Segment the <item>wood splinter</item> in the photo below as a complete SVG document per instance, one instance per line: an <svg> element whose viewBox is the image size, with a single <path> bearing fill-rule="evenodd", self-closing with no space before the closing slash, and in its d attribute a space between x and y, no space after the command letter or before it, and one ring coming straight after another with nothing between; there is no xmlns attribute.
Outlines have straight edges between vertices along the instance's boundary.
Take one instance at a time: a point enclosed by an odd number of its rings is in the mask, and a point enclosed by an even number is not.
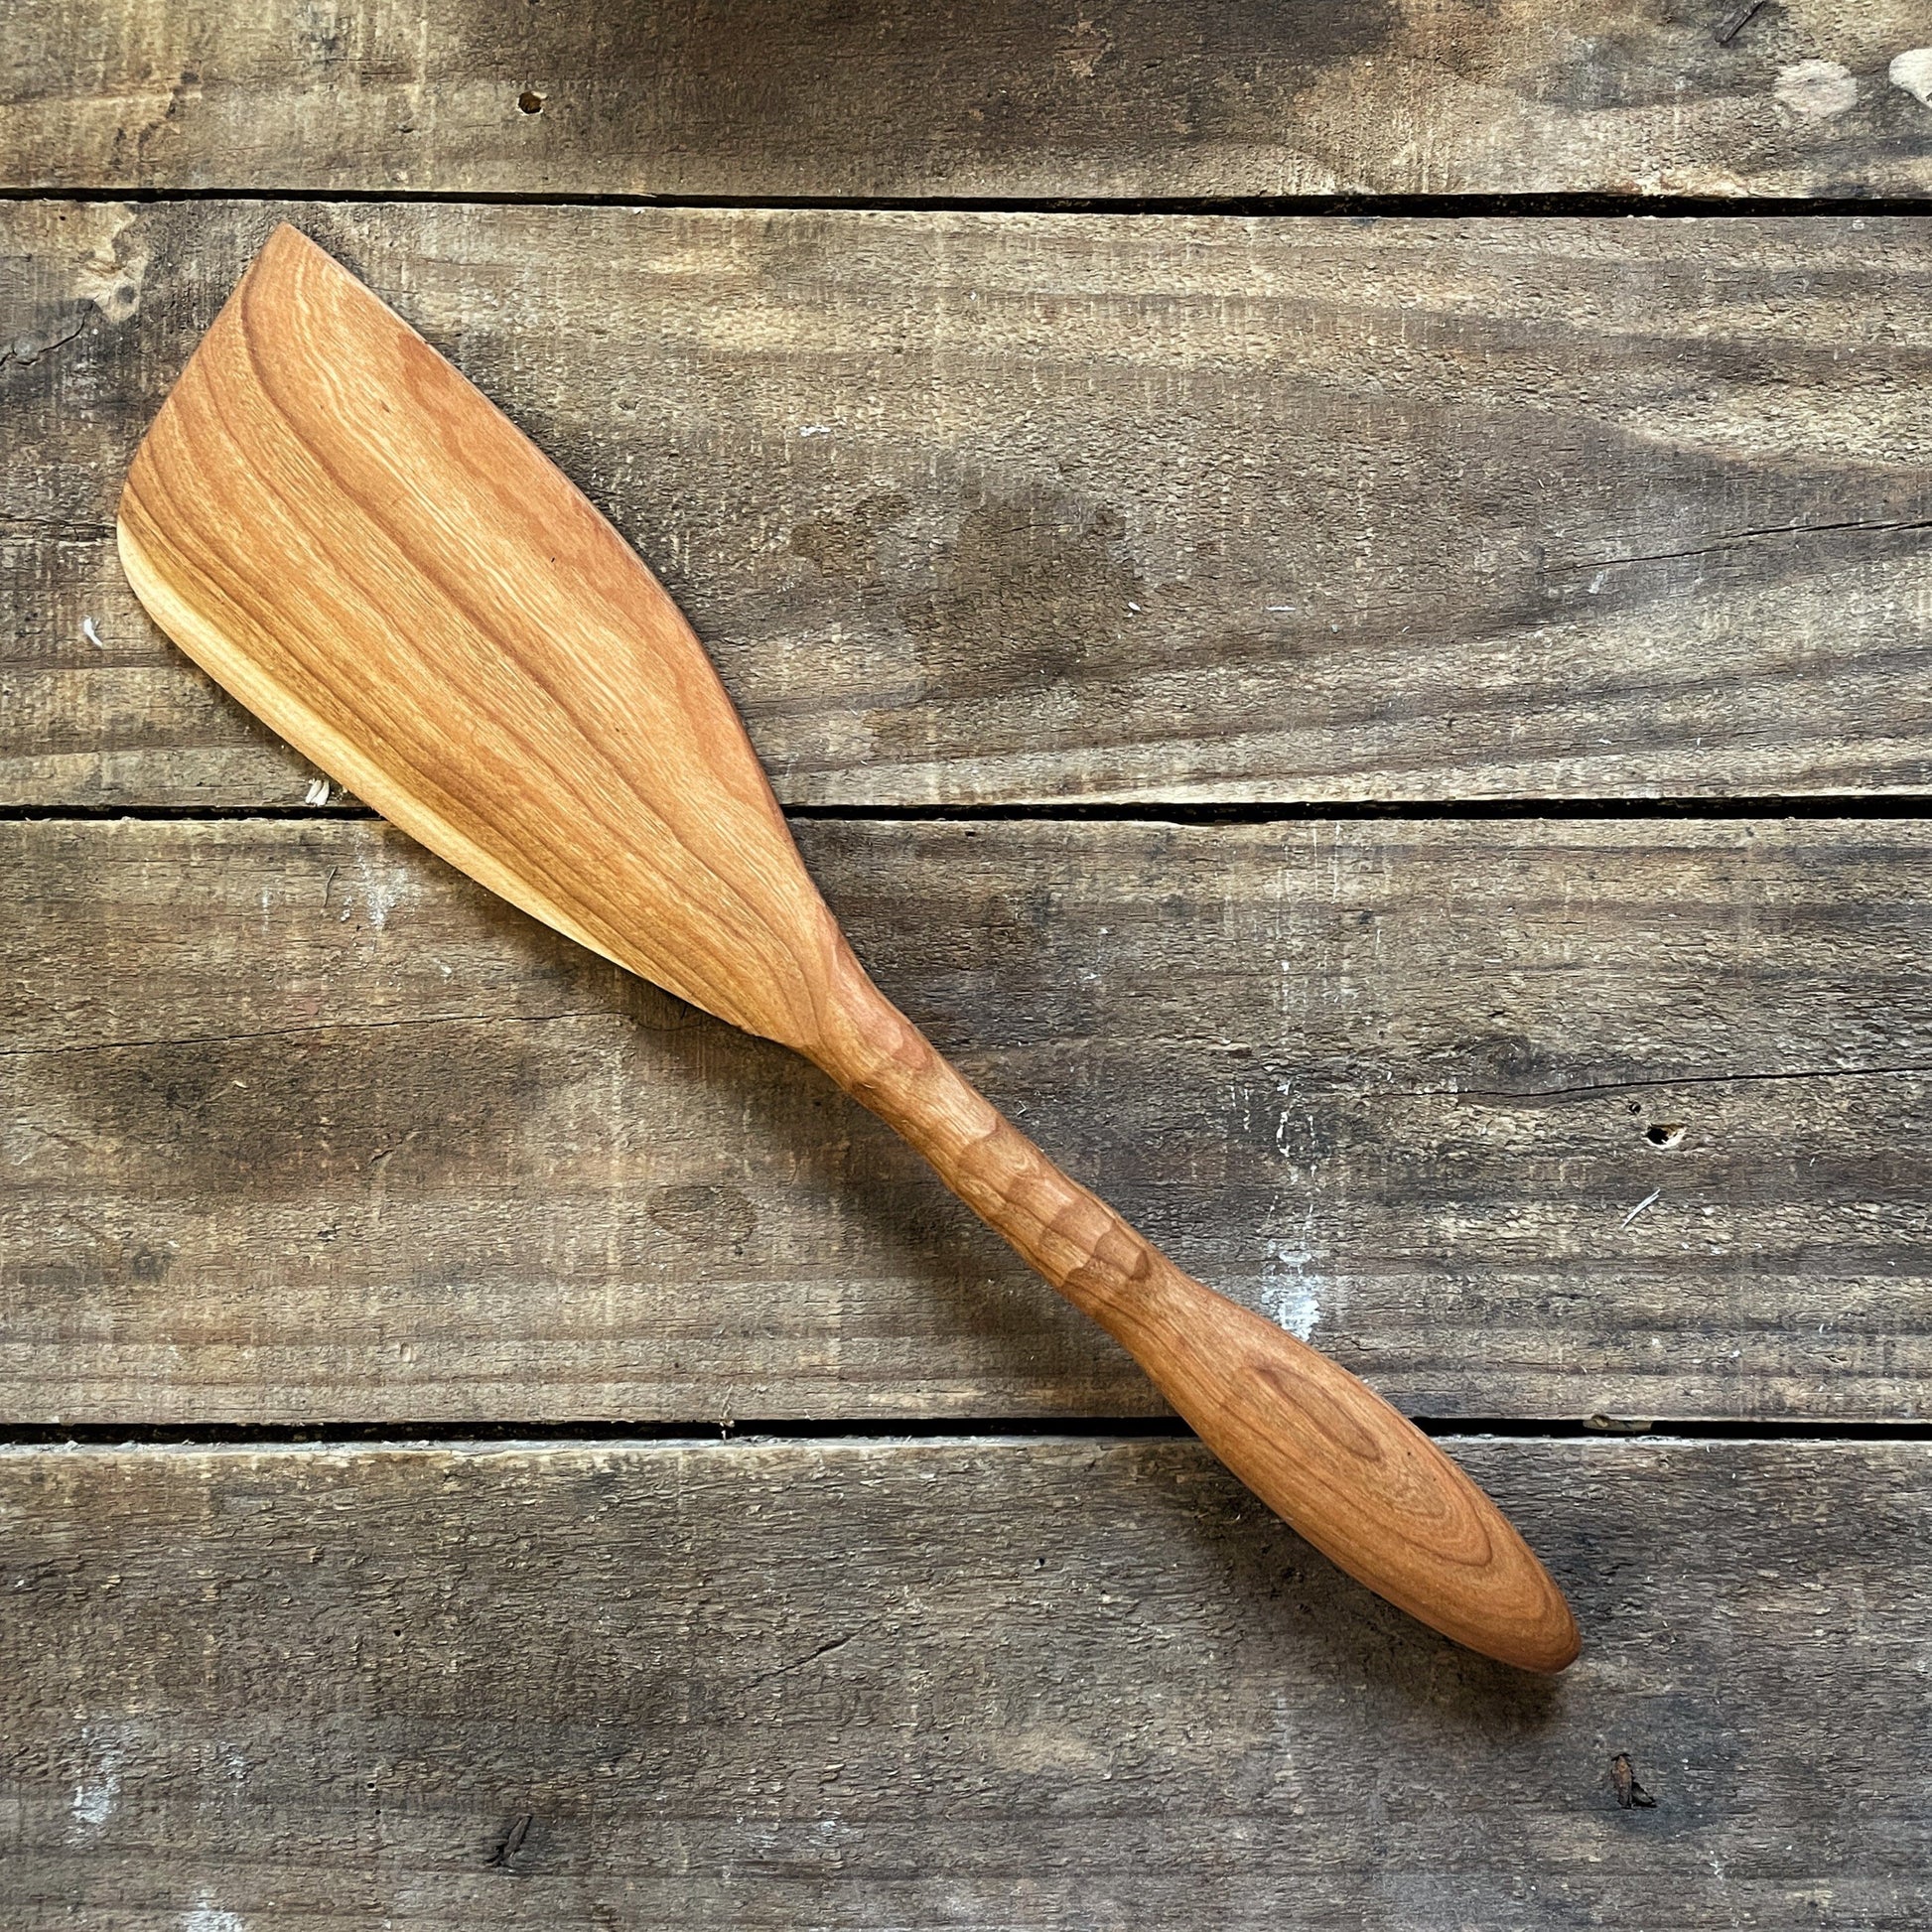
<svg viewBox="0 0 1932 1932"><path fill-rule="evenodd" d="M1358 1379L1264 1318L1191 1279L991 1107L871 983L806 872L760 764L700 643L666 593L587 498L455 369L320 248L286 225L275 232L203 342L137 454L119 508L119 552L141 602L188 654L340 785L523 910L713 1015L800 1051L913 1144L950 1187L1051 1284L1133 1352L1171 1404L1249 1487L1339 1566L1401 1608L1470 1648L1532 1671L1560 1671L1578 1655L1579 1633L1561 1592L1500 1512L1441 1449Z"/></svg>

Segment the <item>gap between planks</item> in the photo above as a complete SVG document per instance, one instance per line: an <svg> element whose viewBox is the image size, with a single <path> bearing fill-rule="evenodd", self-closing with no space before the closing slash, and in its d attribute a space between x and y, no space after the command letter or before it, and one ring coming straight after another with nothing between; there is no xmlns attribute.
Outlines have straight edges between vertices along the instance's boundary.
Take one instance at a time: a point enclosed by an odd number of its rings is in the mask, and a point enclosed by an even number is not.
<svg viewBox="0 0 1932 1932"><path fill-rule="evenodd" d="M1174 1418L989 1418L982 1419L798 1421L782 1419L654 1423L604 1419L552 1422L227 1424L137 1425L108 1423L0 1426L0 1453L53 1449L436 1448L650 1445L704 1449L782 1442L859 1445L1155 1441L1192 1440L1193 1432ZM1869 1421L1593 1417L1589 1419L1411 1416L1426 1435L1452 1443L1494 1439L1590 1442L1643 1440L1735 1443L1932 1442L1932 1420Z"/></svg>
<svg viewBox="0 0 1932 1932"><path fill-rule="evenodd" d="M854 804L792 804L784 808L788 820L910 823L1108 823L1237 827L1295 823L1391 821L1448 822L1640 820L1729 821L1768 818L1823 821L1876 818L1905 819L1932 817L1932 794L1844 792L1820 795L1782 794L1722 797L1691 796L1571 798L1306 800L1226 804L1173 802ZM260 820L326 823L378 820L379 814L353 799L336 805L0 804L0 823L181 822L233 823Z"/></svg>
<svg viewBox="0 0 1932 1932"><path fill-rule="evenodd" d="M144 188L98 184L75 187L0 187L0 203L172 205L209 202L481 207L588 208L770 212L801 210L905 213L1033 213L1100 216L1194 215L1251 218L1325 216L1341 219L1369 217L1538 218L1592 217L1725 221L1767 217L1912 215L1932 209L1932 198L1902 196L1732 197L1720 202L1695 196L1649 196L1591 192L1263 196L1241 197L761 196L381 189L354 190L253 187Z"/></svg>

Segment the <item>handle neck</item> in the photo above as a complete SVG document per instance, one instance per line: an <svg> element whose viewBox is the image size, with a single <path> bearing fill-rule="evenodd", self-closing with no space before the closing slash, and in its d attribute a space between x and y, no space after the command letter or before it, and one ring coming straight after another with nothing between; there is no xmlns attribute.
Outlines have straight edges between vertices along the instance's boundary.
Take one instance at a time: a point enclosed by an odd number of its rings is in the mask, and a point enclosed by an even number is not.
<svg viewBox="0 0 1932 1932"><path fill-rule="evenodd" d="M886 999L847 950L836 976L831 1022L807 1053L846 1093L882 1119L920 1153L948 1186L1069 1301L1124 1341L1160 1273L1173 1265L1098 1197L1066 1175L943 1057L915 1025Z"/></svg>

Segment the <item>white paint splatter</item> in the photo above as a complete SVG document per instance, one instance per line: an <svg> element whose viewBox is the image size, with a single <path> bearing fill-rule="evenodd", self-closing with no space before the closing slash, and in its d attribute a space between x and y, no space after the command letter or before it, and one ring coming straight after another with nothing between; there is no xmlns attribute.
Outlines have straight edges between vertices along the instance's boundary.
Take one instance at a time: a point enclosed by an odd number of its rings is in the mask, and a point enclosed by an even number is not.
<svg viewBox="0 0 1932 1932"><path fill-rule="evenodd" d="M1277 1324L1304 1342L1309 1341L1321 1317L1321 1311L1314 1283L1303 1276L1280 1285L1266 1296L1266 1311Z"/></svg>
<svg viewBox="0 0 1932 1932"><path fill-rule="evenodd" d="M1621 1229L1628 1229L1635 1220L1653 1206L1660 1197L1661 1189L1657 1188L1628 1211L1620 1224Z"/></svg>
<svg viewBox="0 0 1932 1932"><path fill-rule="evenodd" d="M1307 1272L1313 1257L1307 1247L1293 1248L1276 1238L1267 1241L1259 1299L1264 1313L1299 1339L1307 1343L1323 1317L1322 1295L1329 1285L1322 1276Z"/></svg>
<svg viewBox="0 0 1932 1932"><path fill-rule="evenodd" d="M1893 84L1912 95L1924 105L1932 106L1932 47L1920 47L1901 52L1889 63L1888 77Z"/></svg>
<svg viewBox="0 0 1932 1932"><path fill-rule="evenodd" d="M325 778L317 778L310 783L304 795L303 803L308 806L323 806L329 803L331 795L331 783Z"/></svg>
<svg viewBox="0 0 1932 1932"><path fill-rule="evenodd" d="M819 436L824 436L832 433L831 425L821 423L801 427L799 434L801 440Z"/></svg>
<svg viewBox="0 0 1932 1932"><path fill-rule="evenodd" d="M209 1905L204 1893L203 1901L194 1908L181 1914L179 1922L182 1932L249 1932L245 1922L238 1913Z"/></svg>
<svg viewBox="0 0 1932 1932"><path fill-rule="evenodd" d="M83 618L80 627L83 638L98 650L105 652L107 648L99 634L93 618L90 616Z"/></svg>
<svg viewBox="0 0 1932 1932"><path fill-rule="evenodd" d="M116 1744L95 1743L91 1732L83 1728L81 1735L92 1762L74 1790L69 1807L72 1822L69 1837L87 1836L99 1830L117 1810L121 1786L122 1752Z"/></svg>
<svg viewBox="0 0 1932 1932"><path fill-rule="evenodd" d="M1827 118L1843 113L1854 105L1858 96L1858 83L1848 69L1838 63L1813 58L1782 69L1773 87L1774 99L1792 111L1816 118Z"/></svg>
<svg viewBox="0 0 1932 1932"><path fill-rule="evenodd" d="M407 894L407 879L398 869L384 877L379 875L366 854L357 854L355 868L360 887L361 897L371 925L379 931L384 927L388 915Z"/></svg>

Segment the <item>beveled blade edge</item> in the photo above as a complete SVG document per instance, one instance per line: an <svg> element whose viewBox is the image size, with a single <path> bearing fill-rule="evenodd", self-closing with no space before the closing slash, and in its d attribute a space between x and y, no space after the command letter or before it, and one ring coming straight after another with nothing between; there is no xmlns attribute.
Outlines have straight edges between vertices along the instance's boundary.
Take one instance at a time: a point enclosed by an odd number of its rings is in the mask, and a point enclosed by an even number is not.
<svg viewBox="0 0 1932 1932"><path fill-rule="evenodd" d="M501 897L614 964L624 964L565 913L409 791L398 786L345 735L335 729L258 666L175 589L164 571L154 565L123 515L116 518L116 541L122 567L141 605L169 637L210 677L300 754L419 843Z"/></svg>

